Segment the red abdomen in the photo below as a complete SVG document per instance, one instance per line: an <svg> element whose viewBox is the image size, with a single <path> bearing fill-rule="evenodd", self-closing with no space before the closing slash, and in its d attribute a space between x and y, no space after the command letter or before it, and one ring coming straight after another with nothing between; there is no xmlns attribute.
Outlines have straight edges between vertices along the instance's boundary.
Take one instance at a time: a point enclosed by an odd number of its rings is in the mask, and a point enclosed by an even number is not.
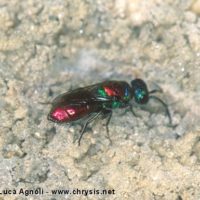
<svg viewBox="0 0 200 200"><path fill-rule="evenodd" d="M75 121L88 115L93 112L97 112L98 111L97 106L90 104L90 105L81 103L83 104L65 105L64 107L63 105L59 106L53 107L48 116L48 119L55 122L59 123L64 122L68 123L69 122Z"/></svg>

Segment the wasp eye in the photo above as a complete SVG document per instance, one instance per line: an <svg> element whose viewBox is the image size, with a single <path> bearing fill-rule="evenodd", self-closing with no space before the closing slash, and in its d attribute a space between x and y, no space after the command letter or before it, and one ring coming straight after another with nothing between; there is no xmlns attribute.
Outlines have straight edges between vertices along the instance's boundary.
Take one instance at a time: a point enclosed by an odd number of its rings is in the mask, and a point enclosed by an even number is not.
<svg viewBox="0 0 200 200"><path fill-rule="evenodd" d="M146 84L143 80L139 79L134 79L136 80L131 81L132 88L133 90L133 94L136 102L140 104L145 104L147 103L149 99L149 95L148 90Z"/></svg>

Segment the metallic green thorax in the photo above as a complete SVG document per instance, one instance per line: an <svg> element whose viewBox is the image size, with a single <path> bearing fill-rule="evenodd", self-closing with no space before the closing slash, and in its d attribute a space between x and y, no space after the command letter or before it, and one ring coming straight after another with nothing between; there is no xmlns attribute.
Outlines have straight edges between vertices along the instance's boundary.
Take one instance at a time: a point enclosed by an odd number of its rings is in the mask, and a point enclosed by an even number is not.
<svg viewBox="0 0 200 200"><path fill-rule="evenodd" d="M113 101L112 104L112 108L120 108L122 105L122 103L118 101Z"/></svg>
<svg viewBox="0 0 200 200"><path fill-rule="evenodd" d="M131 99L130 93L127 87L125 90L125 92L124 96L120 97L120 100L119 101L115 100L112 100L114 101L108 103L104 103L104 107L107 108L105 107L109 108L107 107L112 108L119 108L121 107L127 102ZM104 87L103 89L102 87L98 89L98 94L102 97L109 97L109 96L104 89Z"/></svg>
<svg viewBox="0 0 200 200"><path fill-rule="evenodd" d="M102 97L107 97L108 96L103 88L99 88L98 90L98 94Z"/></svg>
<svg viewBox="0 0 200 200"><path fill-rule="evenodd" d="M125 90L125 94L123 98L125 101L129 101L131 99L130 92L127 87Z"/></svg>
<svg viewBox="0 0 200 200"><path fill-rule="evenodd" d="M112 108L113 109L122 107L123 103L119 101L114 101L110 103L104 103L103 106L105 108L110 108L108 109Z"/></svg>

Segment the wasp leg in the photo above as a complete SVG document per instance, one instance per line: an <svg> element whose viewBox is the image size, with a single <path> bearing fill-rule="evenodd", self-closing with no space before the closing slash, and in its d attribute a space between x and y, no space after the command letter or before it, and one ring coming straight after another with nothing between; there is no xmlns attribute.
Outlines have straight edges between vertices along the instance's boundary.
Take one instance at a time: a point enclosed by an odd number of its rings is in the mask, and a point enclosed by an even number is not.
<svg viewBox="0 0 200 200"><path fill-rule="evenodd" d="M133 105L129 104L127 106L128 108L120 115L122 116L126 114L127 112L131 112L134 117L139 118L137 117L141 118L141 116L135 113L135 111L133 109Z"/></svg>
<svg viewBox="0 0 200 200"><path fill-rule="evenodd" d="M109 128L109 126L108 128L112 115L112 110L103 110L103 117L106 117L107 118L106 125L105 123L106 128L107 136L109 140L111 145L112 145L112 140L110 139Z"/></svg>
<svg viewBox="0 0 200 200"><path fill-rule="evenodd" d="M160 103L162 104L165 109L165 112L169 119L169 124L172 125L172 120L168 107L168 105L163 101L159 98L155 96L149 96L149 99L154 99Z"/></svg>
<svg viewBox="0 0 200 200"><path fill-rule="evenodd" d="M88 124L92 122L94 120L101 114L103 113L101 111L99 112L95 115L88 119L83 126L82 130L81 128L80 136L78 142L78 144L80 147L80 143L84 133L85 133L85 129L87 128Z"/></svg>
<svg viewBox="0 0 200 200"><path fill-rule="evenodd" d="M141 116L137 115L133 109L133 106L131 105L129 105L129 109L126 111L130 111L133 115L135 117L140 117L141 119Z"/></svg>

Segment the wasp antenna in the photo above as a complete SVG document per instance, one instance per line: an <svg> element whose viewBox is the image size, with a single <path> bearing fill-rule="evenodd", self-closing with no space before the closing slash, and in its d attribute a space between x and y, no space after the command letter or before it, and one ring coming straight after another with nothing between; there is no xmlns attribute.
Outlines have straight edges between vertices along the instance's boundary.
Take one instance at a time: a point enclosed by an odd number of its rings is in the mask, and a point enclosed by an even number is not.
<svg viewBox="0 0 200 200"><path fill-rule="evenodd" d="M165 109L165 112L169 119L169 124L172 125L172 120L168 107L168 105L163 101L159 98L155 96L149 96L149 99L154 99L162 104Z"/></svg>
<svg viewBox="0 0 200 200"><path fill-rule="evenodd" d="M153 91L161 93L163 93L163 89L155 82L152 83L154 89L155 87L155 89L151 91Z"/></svg>
<svg viewBox="0 0 200 200"><path fill-rule="evenodd" d="M162 89L155 89L151 91L150 90L149 94L158 93L156 92L162 93L163 92Z"/></svg>

